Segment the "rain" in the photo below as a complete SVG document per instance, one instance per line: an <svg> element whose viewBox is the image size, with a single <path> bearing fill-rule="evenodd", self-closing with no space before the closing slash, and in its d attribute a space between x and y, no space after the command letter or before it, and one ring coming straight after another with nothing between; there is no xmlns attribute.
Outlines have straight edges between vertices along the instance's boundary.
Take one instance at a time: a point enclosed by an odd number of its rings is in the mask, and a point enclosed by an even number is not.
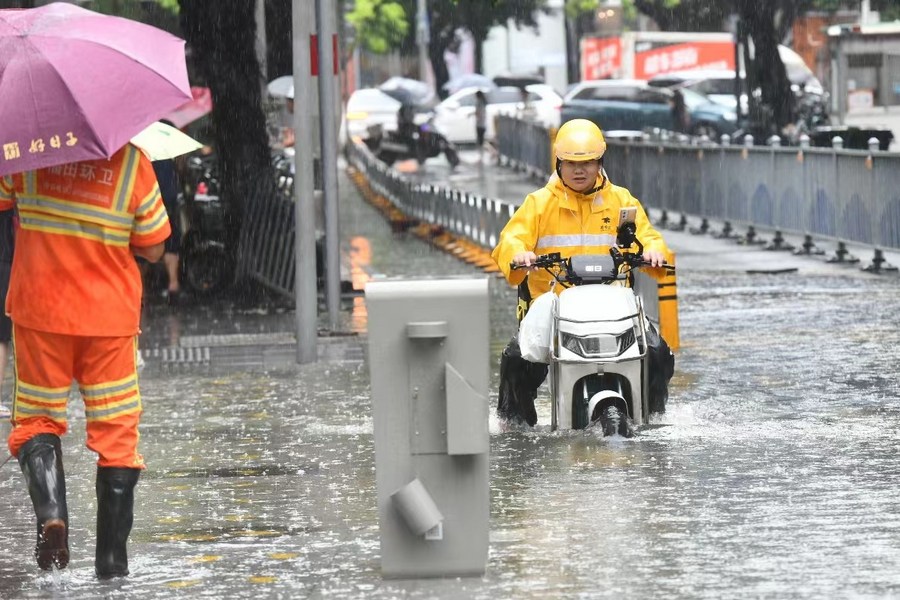
<svg viewBox="0 0 900 600"><path fill-rule="evenodd" d="M180 247L177 293L162 262L145 267L139 338L140 450L148 464L137 485L126 576L99 581L95 573L95 453L87 448L85 405L73 383L62 444L69 512L69 565L46 572L36 566L33 554L35 516L20 467L13 457L0 467L0 598L264 597L287 598L760 598L891 597L900 586L900 510L895 491L898 478L900 322L900 173L895 135L900 134L900 12L892 2L555 0L478 2L463 0L348 0L293 6L323 23L322 6L333 11L337 73L297 85L294 31L316 31L316 22L291 22L292 2L94 1L75 3L86 9L149 24L186 41L187 91L163 117L197 144L178 156ZM507 219L550 177L554 135L569 118L596 121L607 140L603 166L613 184L630 189L674 255L675 323L654 294L661 331L675 352L665 411L635 421L635 437L605 436L600 428L554 427L552 375L538 388L536 427L514 425L497 416L501 354L517 331L516 294L490 254ZM372 371L389 361L370 334L368 284L438 280L487 281L488 345L470 350L488 362L487 408L489 528L465 534L488 543L482 570L465 576L385 576L386 542L393 534L422 545L400 520L384 520L379 480L395 466L376 457L384 398L375 397ZM431 487L444 521L444 546L451 553L462 517ZM13 408L15 368L10 360L0 390L0 405ZM488 98L488 125L479 133L474 112L478 89ZM47 2L3 0L0 8L36 9ZM323 111L319 102L330 83L337 102ZM447 340L481 339L472 332L449 331ZM617 112L638 97L644 111ZM0 82L8 46L0 36ZM429 486L426 462L416 475Z"/></svg>

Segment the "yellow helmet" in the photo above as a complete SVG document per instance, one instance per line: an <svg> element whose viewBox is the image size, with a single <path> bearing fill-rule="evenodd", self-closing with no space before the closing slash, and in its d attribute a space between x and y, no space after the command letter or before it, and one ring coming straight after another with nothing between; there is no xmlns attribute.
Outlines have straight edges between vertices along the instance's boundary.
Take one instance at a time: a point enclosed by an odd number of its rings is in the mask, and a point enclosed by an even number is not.
<svg viewBox="0 0 900 600"><path fill-rule="evenodd" d="M578 162L600 159L605 153L607 145L600 129L595 123L586 119L573 119L565 123L558 129L554 145L555 156L560 160L574 161Z"/></svg>

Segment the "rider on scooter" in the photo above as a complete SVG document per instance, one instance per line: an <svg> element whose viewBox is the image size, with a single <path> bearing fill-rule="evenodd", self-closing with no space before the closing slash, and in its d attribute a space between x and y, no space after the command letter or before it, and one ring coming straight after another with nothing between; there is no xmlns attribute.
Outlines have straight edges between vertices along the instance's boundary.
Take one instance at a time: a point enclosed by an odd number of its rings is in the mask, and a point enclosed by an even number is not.
<svg viewBox="0 0 900 600"><path fill-rule="evenodd" d="M558 252L564 257L590 253L607 253L616 242L619 210L624 207L636 207L636 236L644 245L643 259L656 266L664 265L667 248L661 235L652 227L640 202L625 188L611 184L603 167L603 156L608 146L599 127L587 119L574 119L563 124L557 132L554 149L557 160L556 170L544 187L529 194L503 229L492 256L511 285L518 286L519 296L516 316L520 322L533 300L551 289L551 274L533 267L537 255ZM538 388L547 376L548 365L527 361L522 356L515 335L501 356L498 415L507 421L535 426L537 419L534 403ZM674 358L666 342L657 333L649 341L651 360L650 393L665 394L668 381L673 372ZM511 263L532 268L512 270Z"/></svg>

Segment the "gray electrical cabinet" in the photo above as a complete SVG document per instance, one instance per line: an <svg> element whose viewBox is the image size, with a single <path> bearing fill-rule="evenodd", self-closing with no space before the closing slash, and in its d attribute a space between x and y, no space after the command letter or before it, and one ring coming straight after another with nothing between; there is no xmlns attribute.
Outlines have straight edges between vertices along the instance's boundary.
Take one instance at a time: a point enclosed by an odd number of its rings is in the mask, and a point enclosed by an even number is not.
<svg viewBox="0 0 900 600"><path fill-rule="evenodd" d="M488 423L489 349L488 278L451 278L383 281L368 282L365 291L369 328L369 357L374 422L377 498L380 530L382 575L387 578L481 576L487 563L489 524L489 444Z"/></svg>

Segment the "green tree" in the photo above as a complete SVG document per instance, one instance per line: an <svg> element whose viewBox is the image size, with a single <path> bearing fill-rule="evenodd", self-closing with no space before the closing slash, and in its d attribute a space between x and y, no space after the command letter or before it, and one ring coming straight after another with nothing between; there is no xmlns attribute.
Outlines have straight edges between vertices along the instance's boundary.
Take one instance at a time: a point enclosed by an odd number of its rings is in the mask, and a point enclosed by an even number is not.
<svg viewBox="0 0 900 600"><path fill-rule="evenodd" d="M410 29L410 18L405 8L401 3L390 0L357 0L352 10L347 13L345 17L347 21L354 29L356 33L356 41L363 47L376 54L383 54L401 45L406 38Z"/></svg>
<svg viewBox="0 0 900 600"><path fill-rule="evenodd" d="M759 124L765 124L769 131L757 133L778 133L794 119L794 98L786 71L777 49L778 45L786 38L796 18L814 6L816 1L826 3L830 0L725 0L713 3L706 0L631 0L640 11L654 19L663 30L702 30L701 27L721 31L724 20L729 14L736 14L739 18L738 38L744 43L744 57L748 85L751 90L757 89L761 92L760 102L756 104L751 93L751 117ZM749 52L749 42L753 43L754 53Z"/></svg>
<svg viewBox="0 0 900 600"><path fill-rule="evenodd" d="M721 31L724 20L732 10L729 1L689 0L628 0L638 11L651 17L663 31Z"/></svg>

